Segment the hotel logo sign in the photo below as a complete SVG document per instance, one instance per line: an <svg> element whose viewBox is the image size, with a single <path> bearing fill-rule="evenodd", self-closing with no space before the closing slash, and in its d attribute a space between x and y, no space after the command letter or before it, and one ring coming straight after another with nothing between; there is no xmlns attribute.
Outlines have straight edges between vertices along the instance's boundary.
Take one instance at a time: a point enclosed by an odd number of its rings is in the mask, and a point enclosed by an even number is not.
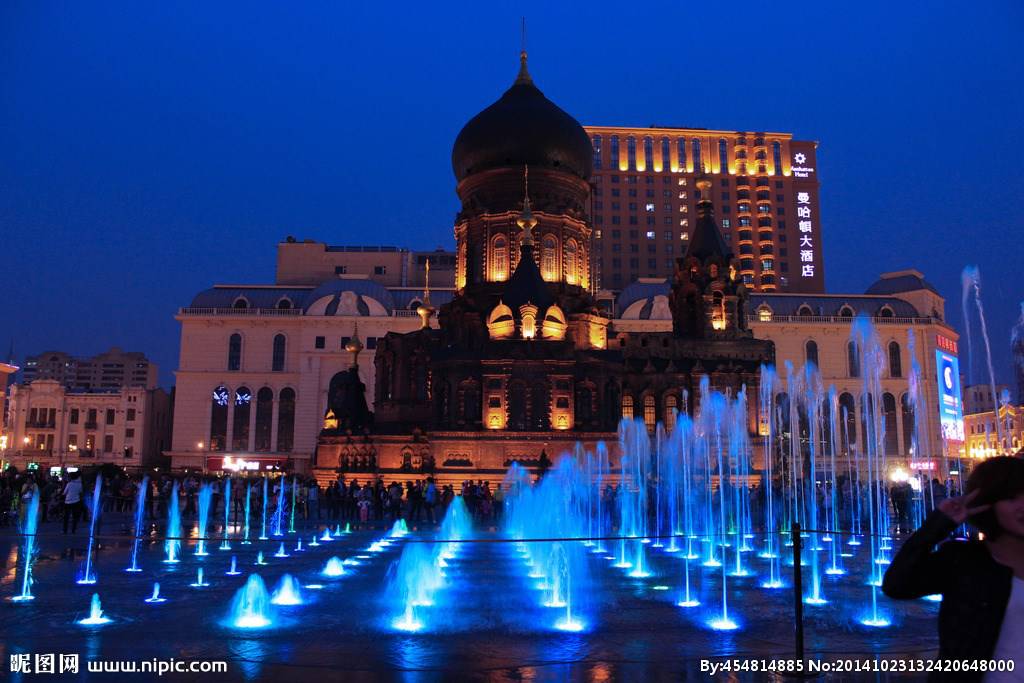
<svg viewBox="0 0 1024 683"><path fill-rule="evenodd" d="M800 178L808 178L810 174L815 172L815 168L805 166L807 159L806 153L798 152L793 155L793 161L792 172L795 177Z"/></svg>

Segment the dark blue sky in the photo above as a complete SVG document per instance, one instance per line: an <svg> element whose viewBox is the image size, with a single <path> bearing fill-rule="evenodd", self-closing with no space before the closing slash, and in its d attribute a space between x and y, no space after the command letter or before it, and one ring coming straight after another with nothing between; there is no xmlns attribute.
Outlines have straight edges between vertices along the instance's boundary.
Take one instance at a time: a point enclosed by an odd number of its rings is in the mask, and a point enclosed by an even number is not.
<svg viewBox="0 0 1024 683"><path fill-rule="evenodd" d="M947 296L949 318L960 326L960 272L965 264L979 265L998 374L1009 376L1008 336L1024 294L1023 174L1024 76L1021 42L1024 14L1019 2L911 3L501 3L3 3L0 7L0 225L4 251L0 354L13 337L18 358L53 347L87 355L114 345L146 352L161 365L163 383L171 384L180 338L173 312L213 282L272 282L276 243L288 234L335 243L382 243L427 248L452 245L451 222L457 206L450 166L451 143L465 121L499 96L516 75L520 15L528 16L531 71L545 93L582 122L611 125L674 125L787 132L820 142L818 161L828 290L861 292L884 270L917 267Z"/></svg>

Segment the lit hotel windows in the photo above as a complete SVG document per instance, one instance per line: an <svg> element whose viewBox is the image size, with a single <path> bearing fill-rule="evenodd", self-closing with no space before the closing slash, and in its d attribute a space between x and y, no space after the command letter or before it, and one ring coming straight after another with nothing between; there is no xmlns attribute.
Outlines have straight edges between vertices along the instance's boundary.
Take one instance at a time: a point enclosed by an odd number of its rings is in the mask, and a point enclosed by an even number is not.
<svg viewBox="0 0 1024 683"><path fill-rule="evenodd" d="M637 170L636 155L636 138L630 135L627 139L627 170Z"/></svg>
<svg viewBox="0 0 1024 683"><path fill-rule="evenodd" d="M644 149L644 159L638 170L653 170L653 141L651 137L645 137L643 141Z"/></svg>
<svg viewBox="0 0 1024 683"><path fill-rule="evenodd" d="M727 173L728 171L727 144L725 138L720 138L718 143L719 157L719 173Z"/></svg>
<svg viewBox="0 0 1024 683"><path fill-rule="evenodd" d="M686 158L687 160L686 139L681 137L682 138L677 138L677 145L678 167L672 170L677 170L680 172L687 172ZM685 185L685 179L679 178L679 185Z"/></svg>
<svg viewBox="0 0 1024 683"><path fill-rule="evenodd" d="M660 167L656 167L655 170L660 171L666 171L670 170L670 143L669 138L663 137L661 141L661 162Z"/></svg>
<svg viewBox="0 0 1024 683"><path fill-rule="evenodd" d="M782 173L781 146L778 141L774 141L772 145L773 163L774 167L773 171L776 176Z"/></svg>
<svg viewBox="0 0 1024 683"><path fill-rule="evenodd" d="M613 134L610 138L610 160L612 168L617 168L621 170L619 159L620 154L619 147L619 136ZM612 175L612 183L618 183L618 176Z"/></svg>
<svg viewBox="0 0 1024 683"><path fill-rule="evenodd" d="M593 170L602 170L601 148L602 137L599 135L595 135L592 140L593 152Z"/></svg>

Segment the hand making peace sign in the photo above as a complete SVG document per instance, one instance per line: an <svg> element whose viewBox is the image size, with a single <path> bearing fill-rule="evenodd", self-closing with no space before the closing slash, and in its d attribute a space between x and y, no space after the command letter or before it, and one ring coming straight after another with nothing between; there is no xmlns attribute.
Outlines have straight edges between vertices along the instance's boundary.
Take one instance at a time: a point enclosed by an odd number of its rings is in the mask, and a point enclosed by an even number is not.
<svg viewBox="0 0 1024 683"><path fill-rule="evenodd" d="M949 498L945 499L938 505L938 509L946 515L954 522L959 525L965 522L970 516L984 511L990 508L992 504L987 504L974 507L968 507L968 505L978 494L980 490L975 490L965 496Z"/></svg>

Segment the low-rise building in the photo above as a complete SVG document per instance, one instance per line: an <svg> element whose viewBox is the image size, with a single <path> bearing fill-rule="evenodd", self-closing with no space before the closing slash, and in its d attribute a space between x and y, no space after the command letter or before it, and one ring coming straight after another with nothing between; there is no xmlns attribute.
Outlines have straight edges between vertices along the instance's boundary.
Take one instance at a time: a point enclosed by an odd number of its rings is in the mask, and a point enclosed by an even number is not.
<svg viewBox="0 0 1024 683"><path fill-rule="evenodd" d="M158 366L151 362L142 352L126 352L117 347L113 347L107 351L91 357L77 357L62 351L47 351L37 355L27 357L24 364L22 382L29 383L39 380L54 380L66 388L89 391L108 391L123 387L156 388L158 384Z"/></svg>
<svg viewBox="0 0 1024 683"><path fill-rule="evenodd" d="M11 388L9 416L9 444L4 456L7 462L21 469L111 463L132 469L164 466L168 464L161 454L170 443L170 398L164 390L129 387L105 391L70 390L53 380L38 380L32 383L16 385Z"/></svg>

